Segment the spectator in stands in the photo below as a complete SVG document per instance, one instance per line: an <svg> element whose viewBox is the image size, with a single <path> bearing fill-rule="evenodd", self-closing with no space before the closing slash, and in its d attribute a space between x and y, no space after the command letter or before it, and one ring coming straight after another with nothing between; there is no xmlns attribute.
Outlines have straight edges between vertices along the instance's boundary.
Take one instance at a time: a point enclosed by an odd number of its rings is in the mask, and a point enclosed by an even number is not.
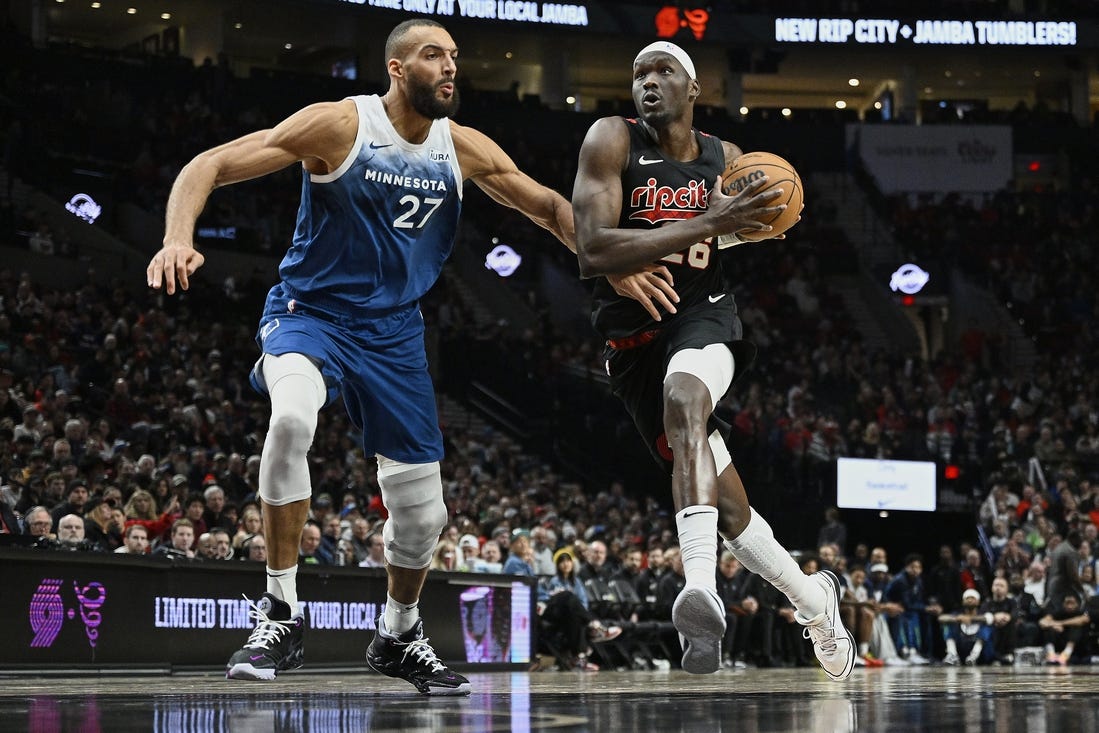
<svg viewBox="0 0 1099 733"><path fill-rule="evenodd" d="M961 585L965 589L976 589L982 598L987 597L990 590L990 584L988 575L982 560L981 553L976 549L969 549L965 554L965 562L960 572Z"/></svg>
<svg viewBox="0 0 1099 733"><path fill-rule="evenodd" d="M307 520L301 535L299 554L299 564L313 564L330 565L334 564L334 559L321 544L321 527L313 520Z"/></svg>
<svg viewBox="0 0 1099 733"><path fill-rule="evenodd" d="M882 666L882 660L870 654L870 643L872 638L874 622L878 615L877 603L871 597L866 581L866 570L857 566L850 572L850 583L845 587L844 595L841 599L841 613L846 627L852 630L855 636L859 658L855 663L859 666Z"/></svg>
<svg viewBox="0 0 1099 733"><path fill-rule="evenodd" d="M115 525L112 511L115 505L115 499L95 495L88 500L85 506L85 538L93 545L106 552L112 552L122 545L122 527Z"/></svg>
<svg viewBox="0 0 1099 733"><path fill-rule="evenodd" d="M498 542L490 540L486 542L482 548L480 562L475 564L475 572L499 573L502 572L503 565L502 560L502 554Z"/></svg>
<svg viewBox="0 0 1099 733"><path fill-rule="evenodd" d="M446 571L452 571L456 570L458 550L455 544L446 539L441 539L437 545L432 557L429 567L431 570Z"/></svg>
<svg viewBox="0 0 1099 733"><path fill-rule="evenodd" d="M994 618L991 612L984 613L980 608L981 599L978 590L970 588L962 593L962 607L957 613L939 614L939 622L942 626L946 647L945 664L956 666L963 660L966 665L991 662L993 655Z"/></svg>
<svg viewBox="0 0 1099 733"><path fill-rule="evenodd" d="M359 567L378 568L385 568L385 563L384 552L385 542L379 525L373 529L369 534L367 538L368 554L366 558L359 562Z"/></svg>
<svg viewBox="0 0 1099 733"><path fill-rule="evenodd" d="M364 517L356 517L351 522L352 529L350 541L353 552L353 565L359 565L369 556L370 546L370 524ZM461 552L461 548L459 543L459 552Z"/></svg>
<svg viewBox="0 0 1099 733"><path fill-rule="evenodd" d="M83 517L85 505L89 497L87 482L81 478L76 478L69 482L66 501L54 508L51 513L55 525L60 528L60 519L66 514L76 514Z"/></svg>
<svg viewBox="0 0 1099 733"><path fill-rule="evenodd" d="M746 667L745 659L746 651L755 616L759 609L758 601L749 594L749 582L751 573L744 569L731 552L723 551L718 566L717 589L726 612L726 632L722 642L723 667L739 669Z"/></svg>
<svg viewBox="0 0 1099 733"><path fill-rule="evenodd" d="M829 507L825 512L825 522L818 532L817 543L818 547L828 544L836 545L840 554L844 554L847 541L847 527L840 519L839 508Z"/></svg>
<svg viewBox="0 0 1099 733"><path fill-rule="evenodd" d="M505 574L511 574L531 577L535 576L532 562L533 558L533 551L528 534L523 530L516 530L511 541L508 555L501 572Z"/></svg>
<svg viewBox="0 0 1099 733"><path fill-rule="evenodd" d="M168 543L161 544L154 550L153 555L164 556L174 559L195 559L196 555L192 548L196 542L194 526L191 520L185 517L175 520L172 526Z"/></svg>
<svg viewBox="0 0 1099 733"><path fill-rule="evenodd" d="M113 551L116 553L125 554L144 555L148 554L149 548L149 544L148 533L145 527L140 524L132 524L126 527L124 538L124 544Z"/></svg>
<svg viewBox="0 0 1099 733"><path fill-rule="evenodd" d="M228 530L221 527L217 527L210 532L214 552L213 559L220 560L231 560L234 556L234 552L231 543L231 539Z"/></svg>
<svg viewBox="0 0 1099 733"><path fill-rule="evenodd" d="M135 491L126 505L125 511L126 517L125 525L139 524L145 527L151 542L158 541L167 536L174 522L178 518L179 500L174 494L169 498L163 512L158 515L155 510L155 501L150 493L140 489Z"/></svg>
<svg viewBox="0 0 1099 733"><path fill-rule="evenodd" d="M208 528L204 519L206 506L203 494L192 494L187 498L184 515L190 522L196 537L207 532Z"/></svg>
<svg viewBox="0 0 1099 733"><path fill-rule="evenodd" d="M1018 599L1009 595L1009 581L1001 576L993 579L991 595L980 610L984 613L992 614L993 640L994 659L1002 664L1011 665L1014 661L1014 651L1018 643L1020 626L1023 620L1023 612Z"/></svg>
<svg viewBox="0 0 1099 733"><path fill-rule="evenodd" d="M939 562L925 576L925 586L928 599L935 601L948 613L961 607L961 596L963 589L961 575L951 545L945 544L940 546L939 553Z"/></svg>
<svg viewBox="0 0 1099 733"><path fill-rule="evenodd" d="M53 520L48 511L45 507L40 505L29 508L24 516L25 533L32 537L37 538L51 539L55 537L52 532L53 524Z"/></svg>
<svg viewBox="0 0 1099 733"><path fill-rule="evenodd" d="M206 532L198 536L195 547L196 559L207 560L213 560L217 559L214 538L211 532Z"/></svg>
<svg viewBox="0 0 1099 733"><path fill-rule="evenodd" d="M239 524L241 524L233 538L233 545L235 549L239 549L244 540L249 537L262 534L263 530L263 525L262 516L259 509L255 505L250 505L243 510Z"/></svg>
<svg viewBox="0 0 1099 733"><path fill-rule="evenodd" d="M212 483L203 490L203 498L205 504L202 519L208 530L219 527L231 529L234 523L226 514L226 498L224 489Z"/></svg>
<svg viewBox="0 0 1099 733"><path fill-rule="evenodd" d="M930 646L928 614L937 615L943 610L940 605L927 602L922 580L922 557L914 552L906 557L904 571L893 578L884 591L883 600L899 605L903 610L899 615L890 618L890 629L897 647L901 651L901 655L911 663L920 665L929 663Z"/></svg>
<svg viewBox="0 0 1099 733"><path fill-rule="evenodd" d="M68 514L60 518L58 525L57 540L61 544L70 548L75 548L85 542L85 528L84 519L78 515L74 514Z"/></svg>
<svg viewBox="0 0 1099 733"><path fill-rule="evenodd" d="M533 555L532 565L535 575L541 577L548 577L556 573L553 561L554 548L549 541L550 530L541 525L536 525L530 529L530 536Z"/></svg>
<svg viewBox="0 0 1099 733"><path fill-rule="evenodd" d="M607 547L605 543L599 540L594 540L588 546L586 555L578 574L582 581L597 579L605 583L610 580L612 574L612 567L607 563L608 558Z"/></svg>
<svg viewBox="0 0 1099 733"><path fill-rule="evenodd" d="M1038 623L1043 632L1047 664L1064 666L1069 663L1081 642L1085 639L1085 634L1090 622L1090 617L1083 611L1078 596L1073 593L1067 593L1058 600L1053 599L1046 615Z"/></svg>
<svg viewBox="0 0 1099 733"><path fill-rule="evenodd" d="M540 611L540 624L552 651L558 655L558 666L564 669L578 669L584 671L597 671L599 667L587 660L591 642L609 641L622 633L619 627L605 627L589 613L587 595L575 570L576 561L571 549L563 548L555 552L554 559L557 570L554 576L542 579L538 585L538 603Z"/></svg>
<svg viewBox="0 0 1099 733"><path fill-rule="evenodd" d="M259 562L266 562L266 543L263 535L254 535L244 539L241 544L241 559L248 561Z"/></svg>

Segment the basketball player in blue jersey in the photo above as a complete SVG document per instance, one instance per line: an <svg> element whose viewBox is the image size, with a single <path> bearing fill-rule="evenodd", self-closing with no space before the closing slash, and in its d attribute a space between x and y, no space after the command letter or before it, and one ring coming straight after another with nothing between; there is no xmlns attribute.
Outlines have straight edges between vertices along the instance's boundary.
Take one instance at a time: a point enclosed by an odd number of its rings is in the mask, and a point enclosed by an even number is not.
<svg viewBox="0 0 1099 733"><path fill-rule="evenodd" d="M427 369L419 300L436 280L455 238L464 180L473 181L497 201L522 212L574 250L573 218L567 200L523 174L497 144L481 133L450 121L458 103L455 81L457 48L445 28L433 21L418 18L396 26L385 47L390 86L384 96L361 96L306 107L269 130L258 131L198 155L180 173L168 198L164 246L148 265L148 285L174 293L177 285L184 289L204 258L193 246L193 227L213 188L268 174L300 161L303 168L301 203L292 245L280 265L281 281L269 291L257 338L263 352L251 376L253 386L271 398L271 420L263 449L259 479L268 550L267 590L253 606L254 631L226 665L228 678L266 680L302 664L305 620L297 602L296 577L299 541L308 512L311 489L306 457L321 408L341 394L351 419L362 431L364 454L377 456L379 482L389 515L383 529L389 592L366 661L379 672L410 681L422 694L468 695L470 683L440 662L425 636L417 605L433 551L447 520L439 469L442 447L432 384ZM672 307L676 296L665 270L639 266L637 273L615 281L620 291L642 299L652 314Z"/></svg>
<svg viewBox="0 0 1099 733"><path fill-rule="evenodd" d="M713 413L714 407L755 358L755 347L741 339L742 328L727 280L733 267L721 249L741 242L735 232L770 229L758 221L783 209L771 203L780 193L759 191L767 179L757 180L732 197L721 192L721 172L742 153L738 147L693 129L693 104L701 91L691 59L679 46L661 41L644 48L633 61L633 93L638 119L604 118L593 123L582 145L573 199L581 274L587 277L634 271L645 262L666 265L675 278L679 309L659 322L600 282L594 288L593 325L606 340L605 357L612 390L621 398L656 460L670 473L686 584L673 605L672 617L684 647L682 667L690 673L710 673L720 668L725 619L715 583L718 535L744 566L788 595L825 671L834 680L846 679L854 665L855 643L839 618L840 581L829 570L807 576L774 537L768 522L752 510Z"/></svg>

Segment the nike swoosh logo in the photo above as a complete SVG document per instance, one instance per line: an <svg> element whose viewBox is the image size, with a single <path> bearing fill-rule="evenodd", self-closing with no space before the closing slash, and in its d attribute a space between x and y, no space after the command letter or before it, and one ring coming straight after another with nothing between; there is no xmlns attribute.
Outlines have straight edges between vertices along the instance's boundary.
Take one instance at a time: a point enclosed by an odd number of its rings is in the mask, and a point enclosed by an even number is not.
<svg viewBox="0 0 1099 733"><path fill-rule="evenodd" d="M390 147L394 144L387 144L379 145L371 142L368 147L373 150L385 148Z"/></svg>
<svg viewBox="0 0 1099 733"><path fill-rule="evenodd" d="M707 296L710 303L715 303L719 301L726 296L725 292L720 294Z"/></svg>
<svg viewBox="0 0 1099 733"><path fill-rule="evenodd" d="M638 158L638 163L643 166L663 162L663 159L646 159L643 155Z"/></svg>
<svg viewBox="0 0 1099 733"><path fill-rule="evenodd" d="M250 656L250 660L253 661L257 661L262 659L264 655L259 655L257 656Z"/></svg>

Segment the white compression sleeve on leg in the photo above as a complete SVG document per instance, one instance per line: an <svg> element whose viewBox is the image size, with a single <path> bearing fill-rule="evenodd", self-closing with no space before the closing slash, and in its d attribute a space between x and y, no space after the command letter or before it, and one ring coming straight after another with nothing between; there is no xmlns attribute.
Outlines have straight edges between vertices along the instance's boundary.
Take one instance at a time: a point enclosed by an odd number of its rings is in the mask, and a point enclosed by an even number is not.
<svg viewBox="0 0 1099 733"><path fill-rule="evenodd" d="M407 464L378 455L378 479L382 492L382 498L389 515L383 526L386 559L389 564L408 569L422 569L428 566L447 519L447 510L444 502L439 463L419 464Z"/></svg>
<svg viewBox="0 0 1099 733"><path fill-rule="evenodd" d="M826 596L822 587L807 576L784 548L774 538L772 528L753 508L748 525L738 537L725 540L725 545L748 570L761 576L786 595L804 618L814 618L825 610Z"/></svg>
<svg viewBox="0 0 1099 733"><path fill-rule="evenodd" d="M680 372L693 375L705 384L711 394L711 411L729 389L733 379L735 366L733 355L728 346L722 343L708 345L701 349L684 349L675 353L669 361L665 377L665 381L674 373Z"/></svg>
<svg viewBox="0 0 1099 733"><path fill-rule="evenodd" d="M264 355L262 365L262 375L269 393L272 413L269 428L263 448L259 472L260 496L268 505L279 506L309 498L312 492L307 461L307 453L313 440L319 410L324 406L327 392L319 369L304 355L292 353L278 356Z"/></svg>

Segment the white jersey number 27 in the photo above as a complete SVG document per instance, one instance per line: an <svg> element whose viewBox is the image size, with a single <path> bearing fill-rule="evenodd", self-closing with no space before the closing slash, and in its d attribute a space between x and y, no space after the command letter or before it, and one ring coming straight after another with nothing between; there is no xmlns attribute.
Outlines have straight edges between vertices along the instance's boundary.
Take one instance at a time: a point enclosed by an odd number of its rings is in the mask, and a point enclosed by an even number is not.
<svg viewBox="0 0 1099 733"><path fill-rule="evenodd" d="M443 198L426 198L422 199L410 194L402 197L398 202L402 207L406 205L409 207L394 220L394 227L398 228L413 229L423 228L429 219L443 201ZM427 208L417 222L414 218L420 210L422 205Z"/></svg>

